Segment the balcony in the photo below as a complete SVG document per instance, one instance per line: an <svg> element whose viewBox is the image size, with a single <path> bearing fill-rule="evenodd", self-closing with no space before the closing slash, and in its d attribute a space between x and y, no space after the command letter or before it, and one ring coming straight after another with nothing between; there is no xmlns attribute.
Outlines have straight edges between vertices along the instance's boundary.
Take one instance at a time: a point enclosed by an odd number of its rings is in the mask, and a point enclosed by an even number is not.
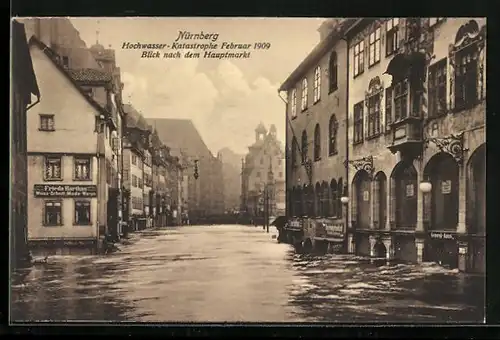
<svg viewBox="0 0 500 340"><path fill-rule="evenodd" d="M392 153L400 152L403 156L407 156L411 159L421 154L424 143L423 136L423 125L421 117L410 116L400 120L390 125L392 137L392 142L388 147Z"/></svg>

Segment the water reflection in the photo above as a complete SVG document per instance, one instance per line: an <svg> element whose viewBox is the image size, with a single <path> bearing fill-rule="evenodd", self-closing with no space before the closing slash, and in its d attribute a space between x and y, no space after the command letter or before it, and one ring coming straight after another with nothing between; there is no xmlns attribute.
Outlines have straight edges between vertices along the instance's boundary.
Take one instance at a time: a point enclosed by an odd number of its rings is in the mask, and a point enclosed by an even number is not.
<svg viewBox="0 0 500 340"><path fill-rule="evenodd" d="M49 258L47 263L16 273L12 279L12 320L99 320L128 321L271 321L294 322L299 321L358 322L385 321L426 322L470 321L483 322L484 276L468 276L430 264L419 265L374 263L362 258L345 255L324 255L320 256L297 254L289 246L278 243L259 228L236 226L187 227L168 230L148 231L136 234L120 246L120 251L105 257L93 256L86 257L56 256Z"/></svg>

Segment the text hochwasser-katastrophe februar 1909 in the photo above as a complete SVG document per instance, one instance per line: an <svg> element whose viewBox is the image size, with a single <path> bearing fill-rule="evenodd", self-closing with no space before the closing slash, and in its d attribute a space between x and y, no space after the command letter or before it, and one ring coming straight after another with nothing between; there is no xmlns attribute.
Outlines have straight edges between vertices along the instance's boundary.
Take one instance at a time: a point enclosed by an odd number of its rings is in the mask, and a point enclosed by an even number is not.
<svg viewBox="0 0 500 340"><path fill-rule="evenodd" d="M131 42L122 42L122 49L134 50L139 52L139 58L166 59L197 59L201 58L208 59L246 59L251 58L253 51L263 51L271 49L271 43L263 41L248 41L244 42L226 41L219 41L219 33L210 33L200 32L194 33L187 31L179 31L175 38L169 43Z"/></svg>

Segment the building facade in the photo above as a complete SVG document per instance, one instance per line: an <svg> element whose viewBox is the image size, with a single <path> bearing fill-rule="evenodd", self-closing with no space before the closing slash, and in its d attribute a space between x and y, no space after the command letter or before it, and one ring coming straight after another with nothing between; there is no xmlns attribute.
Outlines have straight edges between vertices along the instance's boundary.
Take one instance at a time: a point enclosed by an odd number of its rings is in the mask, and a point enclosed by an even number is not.
<svg viewBox="0 0 500 340"><path fill-rule="evenodd" d="M349 140L351 202L349 212L349 251L364 255L380 256L413 262L432 261L465 271L484 271L485 237L485 166L486 20L481 18L390 18L359 20L349 34L349 118L352 123L348 132Z"/></svg>
<svg viewBox="0 0 500 340"><path fill-rule="evenodd" d="M28 263L30 258L28 246L28 235L27 231L28 221L28 170L27 147L27 111L40 102L40 94L33 66L25 31L25 26L16 20L12 20L12 72L11 95L11 115L10 142L11 166L10 209L10 250L11 268L15 269ZM32 101L31 94L37 96L37 101Z"/></svg>
<svg viewBox="0 0 500 340"><path fill-rule="evenodd" d="M355 21L351 20L342 21L336 20L326 20L319 29L320 42L283 84L279 90L287 93L287 114L287 170L288 216L292 218L317 222L317 237L328 238L332 243L343 244L346 234L345 208L340 201L345 194L348 175L345 165L347 158L346 137L347 123L347 81L348 47L343 35L348 28Z"/></svg>
<svg viewBox="0 0 500 340"><path fill-rule="evenodd" d="M32 190L28 197L29 217L28 240L33 253L66 253L93 252L97 251L109 230L107 215L109 181L106 183L106 159L113 158L113 152L110 146L111 132L115 127L110 113L91 97L75 80L61 62L60 56L33 36L30 41L30 50L35 72L40 81L40 91L44 99L27 121L28 185ZM60 101L62 94L68 100ZM82 140L89 141L81 144Z"/></svg>
<svg viewBox="0 0 500 340"><path fill-rule="evenodd" d="M255 129L255 142L251 145L242 165L241 184L241 202L240 211L246 213L255 218L263 218L266 207L269 212L269 216L285 216L285 155L281 143L277 140L276 133L276 127L271 125L269 132L261 122Z"/></svg>

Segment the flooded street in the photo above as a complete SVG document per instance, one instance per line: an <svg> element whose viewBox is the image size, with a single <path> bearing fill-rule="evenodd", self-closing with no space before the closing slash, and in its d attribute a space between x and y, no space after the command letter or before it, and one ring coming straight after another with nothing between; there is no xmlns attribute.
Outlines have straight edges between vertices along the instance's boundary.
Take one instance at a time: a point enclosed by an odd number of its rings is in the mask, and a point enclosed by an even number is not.
<svg viewBox="0 0 500 340"><path fill-rule="evenodd" d="M269 235L260 228L244 226L187 226L176 229L148 231L130 235L130 239L119 245L120 250L110 255L81 257L61 256L49 257L47 263L37 264L13 277L11 321L68 320L152 321L157 322L182 321L207 322L235 321L280 322L323 321L332 322L483 322L484 308L484 277L460 274L431 264L416 265L398 264L387 266L377 266L364 259L348 255L323 255L319 256L295 254L291 246L279 243L270 236L277 233L274 229Z"/></svg>

